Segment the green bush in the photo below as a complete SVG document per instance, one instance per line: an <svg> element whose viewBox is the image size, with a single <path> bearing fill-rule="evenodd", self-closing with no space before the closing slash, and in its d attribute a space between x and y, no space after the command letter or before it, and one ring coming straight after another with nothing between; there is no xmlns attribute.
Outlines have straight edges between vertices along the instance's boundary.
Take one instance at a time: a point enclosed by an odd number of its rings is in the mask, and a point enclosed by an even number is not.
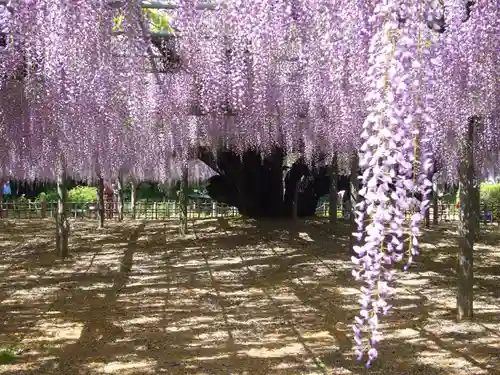
<svg viewBox="0 0 500 375"><path fill-rule="evenodd" d="M486 205L488 211L491 211L493 216L493 220L496 221L500 220L500 184L482 183L480 186L480 202L482 206ZM456 194L456 205L460 200L460 190L458 190Z"/></svg>
<svg viewBox="0 0 500 375"><path fill-rule="evenodd" d="M0 347L0 366L3 365L12 364L16 362L19 356L19 355L22 351L21 349L14 345L4 347Z"/></svg>
<svg viewBox="0 0 500 375"><path fill-rule="evenodd" d="M69 190L68 195L68 202L76 203L81 202L95 202L97 199L97 187L81 186L77 186L74 188ZM41 202L44 198L48 203L52 202L56 202L58 199L58 194L56 190L50 190L40 193L36 198L36 202Z"/></svg>
<svg viewBox="0 0 500 375"><path fill-rule="evenodd" d="M41 202L44 200L49 203L52 202L54 202L58 200L58 195L56 190L54 189L52 189L45 192L41 192L36 198L35 201L37 202Z"/></svg>
<svg viewBox="0 0 500 375"><path fill-rule="evenodd" d="M82 186L78 186L68 191L68 201L76 203L77 202L95 202L97 199L97 187Z"/></svg>
<svg viewBox="0 0 500 375"><path fill-rule="evenodd" d="M493 215L493 219L496 221L500 220L500 184L492 184L482 183L480 189L480 195L481 203L487 207L488 211L491 211Z"/></svg>

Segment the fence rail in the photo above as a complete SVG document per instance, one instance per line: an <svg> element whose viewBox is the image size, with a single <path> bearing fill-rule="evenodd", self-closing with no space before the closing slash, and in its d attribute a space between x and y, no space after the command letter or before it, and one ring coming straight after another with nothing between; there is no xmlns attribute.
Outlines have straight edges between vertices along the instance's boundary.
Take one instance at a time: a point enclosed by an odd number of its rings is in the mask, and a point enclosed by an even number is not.
<svg viewBox="0 0 500 375"><path fill-rule="evenodd" d="M3 202L0 208L0 218L17 219L29 219L55 217L57 210L57 202L44 203L27 201L28 202ZM139 201L136 205L136 218L148 220L164 220L180 217L180 208L177 201ZM200 218L233 217L240 216L237 208L211 201L191 201L188 205L188 217L194 219ZM97 219L97 203L67 203L67 214L74 219ZM438 222L459 221L460 210L455 204L442 204L438 208ZM482 222L499 224L500 220L500 207L489 208L481 207L479 218ZM107 219L118 219L118 209L116 204L108 203L104 206ZM316 210L316 216L327 217L329 213L329 202L320 202ZM131 202L125 202L124 209L124 217L133 217ZM337 216L346 218L349 214L341 204L337 209ZM430 207L430 218L433 219L433 209Z"/></svg>
<svg viewBox="0 0 500 375"><path fill-rule="evenodd" d="M55 217L57 210L57 202L51 202L44 203L40 202L27 202L22 202L24 203L12 202L3 203L0 212L0 218L21 219L31 219L38 218ZM137 219L154 220L162 220L179 217L180 211L178 202L174 201L159 201L161 202L138 201L136 205L135 215ZM240 216L238 210L234 207L219 203L213 202L190 202L188 205L188 218L228 217ZM97 203L67 203L67 210L68 216L77 219L96 219L98 214ZM118 219L118 206L112 203L105 203L105 214L107 219ZM124 217L133 217L132 206L130 202L125 202L124 209Z"/></svg>
<svg viewBox="0 0 500 375"><path fill-rule="evenodd" d="M460 209L455 204L447 203L440 203L438 206L438 222L446 222L459 221L460 217ZM500 220L500 206L496 207L486 207L481 204L479 212L479 220L485 223L494 223L499 224ZM316 216L329 217L329 205L328 200L324 202L320 202L316 210ZM348 218L349 214L345 208L340 203L337 209L337 213L338 217ZM429 210L429 215L432 222L434 214L434 210L431 206Z"/></svg>

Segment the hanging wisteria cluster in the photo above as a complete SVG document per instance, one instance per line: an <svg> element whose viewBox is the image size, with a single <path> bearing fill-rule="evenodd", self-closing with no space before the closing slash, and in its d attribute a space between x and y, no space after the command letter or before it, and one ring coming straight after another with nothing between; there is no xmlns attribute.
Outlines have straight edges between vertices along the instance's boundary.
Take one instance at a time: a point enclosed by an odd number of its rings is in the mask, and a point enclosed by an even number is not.
<svg viewBox="0 0 500 375"><path fill-rule="evenodd" d="M361 313L356 319L354 330L360 358L366 349L360 336L366 326L370 329L369 363L378 355L374 345L380 340L379 315L388 312L394 262L405 259L409 265L418 250L419 223L431 184L428 178L434 162L439 162L441 178L455 178L461 140L472 116L478 118L477 168L485 174L499 168L500 135L499 114L500 95L500 10L495 0L336 0L222 0L210 10L200 10L194 0L182 0L173 14L180 67L161 70L149 57L160 51L151 44L147 21L138 1L88 0L27 0L10 3L0 0L0 175L28 179L54 179L61 167L80 178L115 177L123 170L138 177L165 181L180 174L173 161L190 159L199 145L215 150L222 144L241 151L249 147L267 151L278 145L288 152L299 152L312 159L316 151L340 153L346 171L351 153L359 151L362 172L362 200L357 208L358 238L355 277L364 281ZM414 194L422 194L420 212L414 213L408 227L404 218ZM123 21L120 33L113 30L118 2Z"/></svg>

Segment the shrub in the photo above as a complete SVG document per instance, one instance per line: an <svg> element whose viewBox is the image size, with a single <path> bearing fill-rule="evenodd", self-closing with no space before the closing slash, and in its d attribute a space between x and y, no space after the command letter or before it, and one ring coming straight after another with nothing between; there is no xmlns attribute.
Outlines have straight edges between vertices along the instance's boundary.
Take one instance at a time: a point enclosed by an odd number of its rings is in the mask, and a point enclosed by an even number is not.
<svg viewBox="0 0 500 375"><path fill-rule="evenodd" d="M52 189L45 192L42 192L36 197L35 201L40 202L44 200L49 203L49 202L53 202L57 201L58 197L57 191L53 189Z"/></svg>
<svg viewBox="0 0 500 375"><path fill-rule="evenodd" d="M480 189L480 198L482 204L486 205L487 209L492 212L494 221L500 220L500 184L494 184L482 183Z"/></svg>
<svg viewBox="0 0 500 375"><path fill-rule="evenodd" d="M19 355L22 351L22 350L13 345L9 345L11 346L4 347L0 347L0 366L2 365L6 365L15 363L19 356Z"/></svg>
<svg viewBox="0 0 500 375"><path fill-rule="evenodd" d="M68 195L68 202L78 203L85 202L95 202L97 199L97 188L93 187L85 186L77 186L74 188L69 190ZM36 202L41 202L44 198L48 203L52 202L56 202L58 199L58 195L57 190L50 190L40 193L36 198Z"/></svg>
<svg viewBox="0 0 500 375"><path fill-rule="evenodd" d="M488 211L491 211L493 216L493 220L496 221L500 220L500 184L482 183L480 186L480 202L482 206L486 205ZM456 202L458 203L460 199L459 196L461 191L457 191L456 198Z"/></svg>
<svg viewBox="0 0 500 375"><path fill-rule="evenodd" d="M95 202L97 199L97 187L82 186L78 186L68 191L68 202Z"/></svg>

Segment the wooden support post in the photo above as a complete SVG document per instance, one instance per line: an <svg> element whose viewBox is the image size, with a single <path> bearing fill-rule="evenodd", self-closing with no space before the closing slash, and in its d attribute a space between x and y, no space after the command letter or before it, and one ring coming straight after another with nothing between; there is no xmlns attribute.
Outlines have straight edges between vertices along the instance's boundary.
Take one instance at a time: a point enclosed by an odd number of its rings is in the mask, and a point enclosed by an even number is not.
<svg viewBox="0 0 500 375"><path fill-rule="evenodd" d="M187 234L188 230L188 194L187 196L188 188L188 165L186 161L184 166L183 164L182 173L180 187L179 191L180 223L180 234L183 236Z"/></svg>
<svg viewBox="0 0 500 375"><path fill-rule="evenodd" d="M293 199L292 210L292 218L294 222L298 222L298 205L299 195L300 185L302 182L304 178L304 176L303 176L296 182L295 186Z"/></svg>
<svg viewBox="0 0 500 375"><path fill-rule="evenodd" d="M137 180L133 177L131 179L131 205L132 217L134 220L138 217L136 217L137 213L136 204L137 206L137 188L138 184Z"/></svg>
<svg viewBox="0 0 500 375"><path fill-rule="evenodd" d="M338 195L338 155L336 151L333 156L330 168L330 180L329 203L329 223L334 225L337 221L337 217Z"/></svg>
<svg viewBox="0 0 500 375"><path fill-rule="evenodd" d="M480 234L480 228L481 222L480 218L481 214L480 199L480 185L477 180L473 182L472 191L472 198L471 196L472 201L471 206L473 218L473 234L475 239L478 239Z"/></svg>
<svg viewBox="0 0 500 375"><path fill-rule="evenodd" d="M439 191L438 193L439 188L437 182L438 181L433 181L432 204L433 209L433 213L432 222L434 226L437 226L439 221Z"/></svg>
<svg viewBox="0 0 500 375"><path fill-rule="evenodd" d="M69 232L70 228L67 216L67 200L68 196L66 172L64 163L61 164L57 179L57 184L58 200L56 218L56 252L59 257L64 258L69 255Z"/></svg>
<svg viewBox="0 0 500 375"><path fill-rule="evenodd" d="M105 214L105 209L104 188L104 180L102 176L98 174L98 181L97 179L98 184L97 189L97 205L98 219L97 228L100 229L104 228Z"/></svg>
<svg viewBox="0 0 500 375"><path fill-rule="evenodd" d="M123 172L120 172L117 179L118 202L118 220L119 222L123 221L124 217L124 205L125 207L124 195Z"/></svg>
<svg viewBox="0 0 500 375"><path fill-rule="evenodd" d="M355 216L356 208L356 204L358 203L359 195L359 181L358 177L359 165L359 157L357 152L353 152L351 156L350 165L350 175L349 194L350 194L348 202L349 202L349 209L351 233L357 232L357 225L355 221L356 215ZM354 244L354 238L351 234L350 241L351 249Z"/></svg>
<svg viewBox="0 0 500 375"><path fill-rule="evenodd" d="M350 207L351 213L350 211L351 222L355 223L354 222L355 218L356 204L358 203L359 195L359 180L358 176L359 166L359 157L356 152L351 156L350 171L351 169L350 176L350 189L349 187L350 195Z"/></svg>
<svg viewBox="0 0 500 375"><path fill-rule="evenodd" d="M41 207L41 215L42 219L45 219L47 215L47 202L45 197L42 198Z"/></svg>
<svg viewBox="0 0 500 375"><path fill-rule="evenodd" d="M473 287L474 283L473 270L474 230L475 222L473 206L472 202L474 195L474 154L473 156L475 118L471 118L468 123L467 133L462 145L462 153L459 171L460 195L460 209L461 211L459 229L459 249L457 263L457 320L469 319L473 317Z"/></svg>

